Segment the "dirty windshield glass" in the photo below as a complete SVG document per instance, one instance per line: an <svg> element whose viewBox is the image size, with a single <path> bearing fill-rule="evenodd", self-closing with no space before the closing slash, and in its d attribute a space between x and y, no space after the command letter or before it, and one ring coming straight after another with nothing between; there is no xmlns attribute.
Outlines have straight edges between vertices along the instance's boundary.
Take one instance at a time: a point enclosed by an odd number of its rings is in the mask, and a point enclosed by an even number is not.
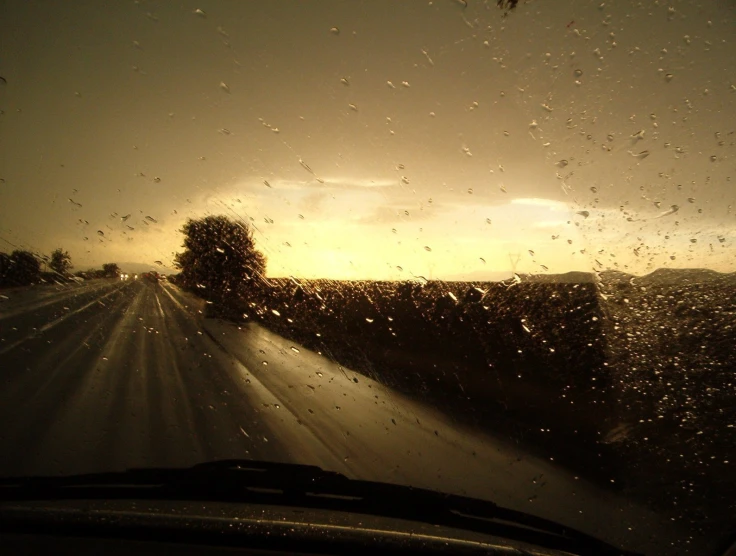
<svg viewBox="0 0 736 556"><path fill-rule="evenodd" d="M708 554L723 548L736 529L735 220L736 8L731 0L612 1L502 0L195 2L190 1L50 2L10 0L0 10L0 475L59 475L149 467L181 467L228 458L311 464L356 478L420 487L487 500L565 524L621 547L649 554Z"/></svg>

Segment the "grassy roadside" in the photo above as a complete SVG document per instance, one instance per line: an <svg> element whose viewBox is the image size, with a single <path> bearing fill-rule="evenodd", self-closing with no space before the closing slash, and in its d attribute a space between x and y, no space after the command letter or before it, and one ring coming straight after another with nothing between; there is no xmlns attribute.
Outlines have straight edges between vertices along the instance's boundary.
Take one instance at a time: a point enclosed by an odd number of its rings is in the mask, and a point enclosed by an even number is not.
<svg viewBox="0 0 736 556"><path fill-rule="evenodd" d="M281 284L247 301L209 305L208 314L235 321L252 320L341 364L444 412L451 420L504 437L546 458L550 458L607 487L617 486L617 452L599 441L616 423L616 409L607 394L604 360L605 344L601 342L601 317L594 284L551 284L533 283L517 285L431 282L421 288L399 283L313 281Z"/></svg>
<svg viewBox="0 0 736 556"><path fill-rule="evenodd" d="M736 489L731 468L736 452L736 372L736 289L729 278L706 284L656 284L634 288L624 283L606 289L604 298L593 284L519 284L512 287L496 284L430 282L420 288L389 283L285 282L252 298L209 308L210 312L230 320L252 320L337 362L442 411L451 420L505 437L544 458L549 458L604 487L625 491L626 495L667 513L674 519L726 525L736 514Z"/></svg>

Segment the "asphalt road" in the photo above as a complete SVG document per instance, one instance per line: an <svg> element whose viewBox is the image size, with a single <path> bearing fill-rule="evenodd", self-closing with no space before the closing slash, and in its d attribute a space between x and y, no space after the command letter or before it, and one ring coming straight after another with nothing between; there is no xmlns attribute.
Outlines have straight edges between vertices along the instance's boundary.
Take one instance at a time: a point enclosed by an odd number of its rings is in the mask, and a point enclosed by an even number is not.
<svg viewBox="0 0 736 556"><path fill-rule="evenodd" d="M103 281L65 287L28 288L3 292L0 298L0 475L61 474L116 470L144 466L186 466L214 459L241 458L314 464L358 478L407 484L482 498L556 520L629 548L675 554L678 549L662 549L663 539L688 533L671 530L664 518L581 479L547 459L532 456L509 442L463 428L452 419L254 324L240 326L203 317L204 303L166 283Z"/></svg>

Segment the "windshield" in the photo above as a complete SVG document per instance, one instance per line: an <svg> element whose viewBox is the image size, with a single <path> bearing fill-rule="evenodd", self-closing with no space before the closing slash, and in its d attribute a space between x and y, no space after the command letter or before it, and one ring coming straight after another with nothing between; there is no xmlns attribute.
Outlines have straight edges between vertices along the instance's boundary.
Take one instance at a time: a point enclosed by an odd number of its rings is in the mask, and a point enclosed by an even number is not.
<svg viewBox="0 0 736 556"><path fill-rule="evenodd" d="M651 554L707 554L720 548L735 531L736 304L734 148L736 11L732 1L489 0L264 2L35 2L3 1L0 16L0 475L52 475L123 470L132 467L180 467L229 457L315 465L356 478L407 485L478 498L565 524L624 548Z"/></svg>

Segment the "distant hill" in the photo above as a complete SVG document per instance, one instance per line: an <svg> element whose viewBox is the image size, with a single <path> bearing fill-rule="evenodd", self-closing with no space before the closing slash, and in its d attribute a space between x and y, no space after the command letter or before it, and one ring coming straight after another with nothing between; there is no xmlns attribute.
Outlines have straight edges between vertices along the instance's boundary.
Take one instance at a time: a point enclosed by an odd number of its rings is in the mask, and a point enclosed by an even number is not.
<svg viewBox="0 0 736 556"><path fill-rule="evenodd" d="M617 270L606 270L599 273L600 281L604 284L617 284L630 283L641 286L652 285L674 285L692 283L701 283L725 280L732 280L736 286L736 272L724 273L702 268L682 269L660 268L648 274L640 276ZM522 282L533 283L596 283L596 272L571 271L563 274L517 274ZM476 271L460 275L455 275L444 278L444 281L467 282L498 282L508 280L514 276L509 271L493 272Z"/></svg>
<svg viewBox="0 0 736 556"><path fill-rule="evenodd" d="M600 273L600 278L602 282L606 284L617 283L629 283L633 279L638 278L637 276L632 274L616 270L607 270Z"/></svg>
<svg viewBox="0 0 736 556"><path fill-rule="evenodd" d="M572 271L562 274L520 274L519 276L523 282L542 283L591 283L595 282L595 274L591 272Z"/></svg>
<svg viewBox="0 0 736 556"><path fill-rule="evenodd" d="M722 273L707 269L657 269L649 274L640 276L616 270L608 270L598 273L600 280L603 284L616 284L629 283L642 286L658 284L665 285L674 285L686 283L698 283L732 279L736 285L736 273ZM562 274L517 274L523 283L593 283L597 282L596 273L579 271L572 271ZM507 281L513 278L513 274L508 271L476 271L432 280L436 281L472 283L485 282L496 282ZM270 277L269 281L281 285L291 281L289 278L277 277ZM341 283L350 281L336 280ZM364 280L369 283L375 280ZM164 272L159 266L158 271Z"/></svg>
<svg viewBox="0 0 736 556"><path fill-rule="evenodd" d="M644 276L636 278L635 282L640 285L674 285L686 283L702 283L731 277L736 279L736 273L722 273L708 269L697 268L693 269L676 269L660 268Z"/></svg>
<svg viewBox="0 0 736 556"><path fill-rule="evenodd" d="M509 271L480 271L476 271L436 278L436 280L467 282L498 282L509 279L514 275Z"/></svg>
<svg viewBox="0 0 736 556"><path fill-rule="evenodd" d="M117 263L123 273L141 274L147 272L155 271L162 274L176 274L178 270L161 265L131 262Z"/></svg>
<svg viewBox="0 0 736 556"><path fill-rule="evenodd" d="M605 284L614 284L629 283L633 285L643 286L652 285L676 285L692 283L705 283L715 281L733 279L736 284L736 273L723 273L707 269L698 268L688 269L681 269L661 268L645 275L639 276L615 270L608 270L600 273L601 281Z"/></svg>

